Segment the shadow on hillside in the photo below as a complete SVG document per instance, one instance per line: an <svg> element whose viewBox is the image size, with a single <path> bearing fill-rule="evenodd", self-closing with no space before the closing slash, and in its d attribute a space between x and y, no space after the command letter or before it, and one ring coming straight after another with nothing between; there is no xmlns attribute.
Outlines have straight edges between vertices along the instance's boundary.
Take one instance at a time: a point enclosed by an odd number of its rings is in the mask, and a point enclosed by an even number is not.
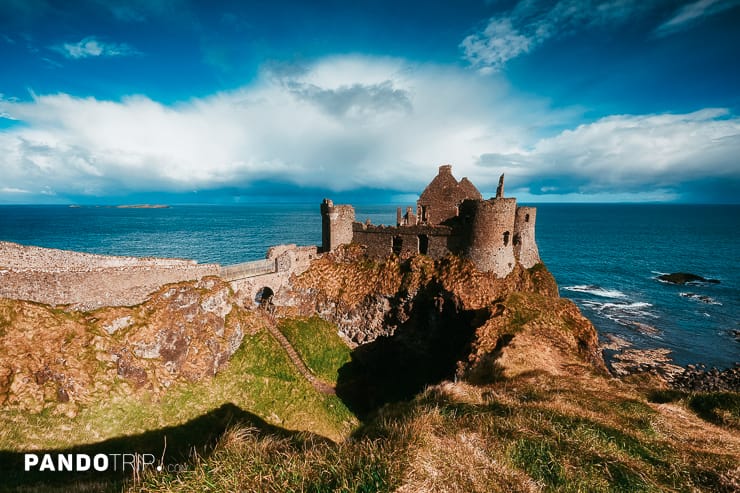
<svg viewBox="0 0 740 493"><path fill-rule="evenodd" d="M465 360L470 351L475 329L482 325L490 316L488 310L461 311L452 294L443 290L441 286L429 285L426 289L418 293L412 301L410 313L402 316L392 311L385 322L398 326L392 337L381 337L370 343L359 346L351 353L351 361L339 369L336 390L345 405L361 419L365 419L373 412L387 403L410 399L426 387L454 377L458 361ZM396 323L399 318L407 319L402 323Z"/></svg>
<svg viewBox="0 0 740 493"><path fill-rule="evenodd" d="M29 472L24 471L25 452L0 451L0 491L120 491L125 481L133 478L132 465L123 466L123 456L114 456L110 454L152 454L146 460L156 459L156 463L145 467L150 470L161 464L165 471L175 472L190 469L194 452L203 457L210 455L225 430L237 424L254 428L259 435L277 435L283 437L295 436L297 432L292 432L269 424L257 416L229 403L181 425L168 427L139 434L114 438L102 442L63 449L27 451L39 456L39 464ZM108 457L109 470L105 472L93 471L92 460L89 472L64 472L38 471L44 454L50 454L56 469L59 454L86 454L92 459L99 453Z"/></svg>

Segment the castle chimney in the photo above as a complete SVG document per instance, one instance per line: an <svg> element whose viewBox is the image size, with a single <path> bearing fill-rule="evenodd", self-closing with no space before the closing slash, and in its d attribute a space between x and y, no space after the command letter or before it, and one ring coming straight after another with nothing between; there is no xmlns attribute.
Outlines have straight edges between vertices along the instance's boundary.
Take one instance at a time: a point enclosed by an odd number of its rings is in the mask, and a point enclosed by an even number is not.
<svg viewBox="0 0 740 493"><path fill-rule="evenodd" d="M496 198L503 198L504 194L504 175L503 173L500 177L498 186L496 192Z"/></svg>

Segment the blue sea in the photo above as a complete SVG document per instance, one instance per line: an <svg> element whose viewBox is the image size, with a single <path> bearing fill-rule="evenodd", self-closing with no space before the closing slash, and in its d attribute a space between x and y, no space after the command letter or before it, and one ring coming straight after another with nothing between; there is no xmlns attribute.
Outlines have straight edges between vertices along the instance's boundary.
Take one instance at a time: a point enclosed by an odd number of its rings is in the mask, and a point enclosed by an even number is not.
<svg viewBox="0 0 740 493"><path fill-rule="evenodd" d="M536 233L541 257L559 283L561 296L573 299L596 326L603 340L614 334L641 348L669 348L676 364L702 363L727 368L740 361L740 342L735 338L740 326L740 206L690 205L602 205L542 204L538 206ZM0 240L25 244L103 254L191 258L203 263L215 261L224 265L263 258L268 247L279 243L320 244L321 224L318 204L278 204L247 206L175 206L164 209L121 209L109 207L27 206L0 206ZM356 206L358 220L370 219L376 224L395 224L395 206ZM657 281L658 274L674 272L691 272L721 283L677 286Z"/></svg>

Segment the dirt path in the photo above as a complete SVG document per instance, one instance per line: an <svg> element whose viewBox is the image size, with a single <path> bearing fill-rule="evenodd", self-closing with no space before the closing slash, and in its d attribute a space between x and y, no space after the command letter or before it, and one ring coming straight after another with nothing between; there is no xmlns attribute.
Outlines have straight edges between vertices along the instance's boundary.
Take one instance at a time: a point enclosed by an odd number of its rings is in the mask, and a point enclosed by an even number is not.
<svg viewBox="0 0 740 493"><path fill-rule="evenodd" d="M319 379L310 371L297 352L285 336L280 331L277 327L277 322L272 314L265 313L267 321L266 326L271 335L277 340L297 369L316 390L322 393L335 396L336 392L334 387Z"/></svg>

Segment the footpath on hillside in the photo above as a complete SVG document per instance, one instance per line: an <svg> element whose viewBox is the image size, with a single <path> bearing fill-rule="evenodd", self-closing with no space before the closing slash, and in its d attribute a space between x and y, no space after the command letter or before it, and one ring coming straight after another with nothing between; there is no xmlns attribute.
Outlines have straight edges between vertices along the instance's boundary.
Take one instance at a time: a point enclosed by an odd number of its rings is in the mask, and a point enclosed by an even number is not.
<svg viewBox="0 0 740 493"><path fill-rule="evenodd" d="M336 395L335 388L331 385L316 377L306 365L290 342L278 328L277 320L266 308L263 312L267 323L265 324L269 332L285 351L291 361L302 376L318 391L324 394L331 395Z"/></svg>

